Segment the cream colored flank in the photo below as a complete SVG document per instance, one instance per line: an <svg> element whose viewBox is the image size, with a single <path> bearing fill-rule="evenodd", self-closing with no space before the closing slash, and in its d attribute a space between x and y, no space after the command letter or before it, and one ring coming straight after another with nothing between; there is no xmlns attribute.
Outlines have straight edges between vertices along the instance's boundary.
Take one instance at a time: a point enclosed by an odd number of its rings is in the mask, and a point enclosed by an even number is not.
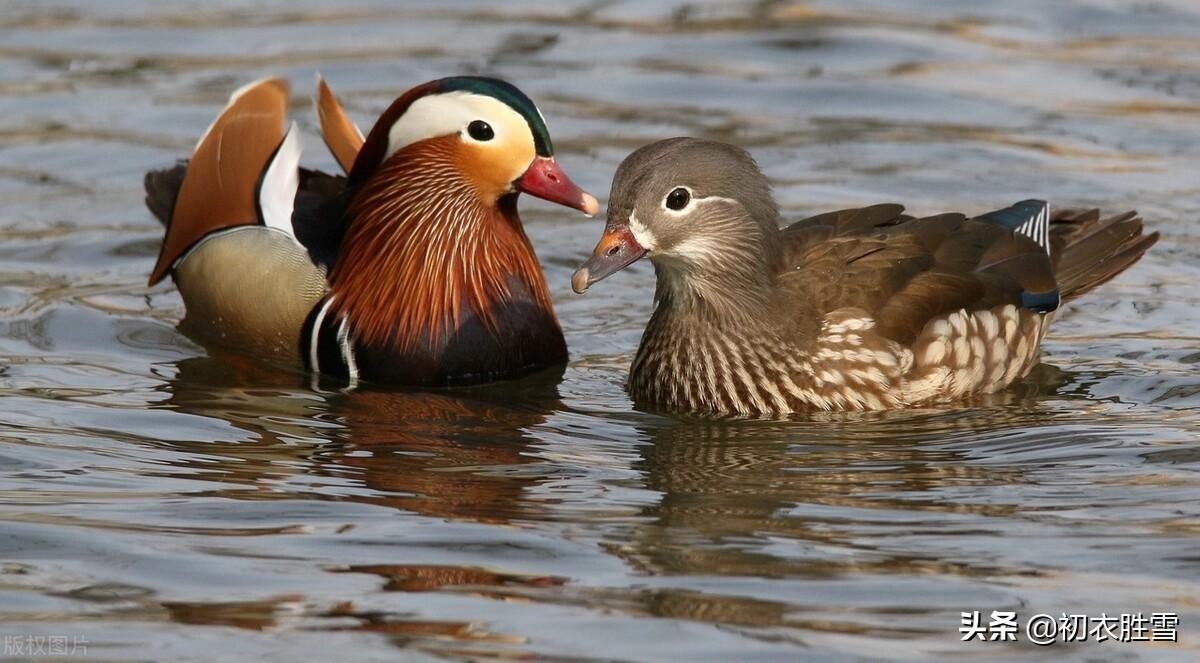
<svg viewBox="0 0 1200 663"><path fill-rule="evenodd" d="M326 290L325 277L290 234L261 226L240 226L205 238L180 261L172 274L186 306L187 316L183 322L187 328L253 355L267 356L294 361L299 355L299 332L308 314Z"/></svg>
<svg viewBox="0 0 1200 663"><path fill-rule="evenodd" d="M876 333L874 320L859 308L842 308L827 314L808 354L783 352L789 344L768 331L736 340L730 335L651 335L635 357L630 379L632 392L652 394L657 402L693 410L750 414L782 414L811 409L877 410L956 400L968 395L996 392L1026 374L1038 361L1040 342L1051 317L1010 305L972 312L962 310L928 322L910 350ZM674 366L684 374L671 374Z"/></svg>

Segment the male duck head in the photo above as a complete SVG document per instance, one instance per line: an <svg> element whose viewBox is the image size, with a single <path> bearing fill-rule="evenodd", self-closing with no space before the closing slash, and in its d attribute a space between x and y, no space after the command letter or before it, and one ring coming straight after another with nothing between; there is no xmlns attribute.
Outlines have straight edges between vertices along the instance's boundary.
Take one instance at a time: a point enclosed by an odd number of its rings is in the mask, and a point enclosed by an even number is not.
<svg viewBox="0 0 1200 663"><path fill-rule="evenodd" d="M594 215L598 208L596 200L573 183L555 161L552 144L542 115L526 95L505 81L479 77L451 77L424 84L404 93L384 112L365 139L349 171L347 222L329 278L331 319L346 320L354 341L379 356L436 357L437 372L450 365L491 363L463 360L455 342L482 332L487 344L473 343L482 354L507 353L504 364L544 365L565 360L566 352L541 269L517 214L516 199L522 192ZM536 340L532 328L550 340ZM486 374L505 372L490 367Z"/></svg>
<svg viewBox="0 0 1200 663"><path fill-rule="evenodd" d="M571 282L575 291L582 293L590 286L646 256L654 263L661 285L669 290L717 292L729 288L768 286L767 271L777 252L778 212L768 183L749 154L732 145L691 138L674 138L647 145L630 154L617 170L612 187L605 231L592 256L575 273Z"/></svg>
<svg viewBox="0 0 1200 663"><path fill-rule="evenodd" d="M367 137L350 171L350 185L362 184L391 162L421 156L427 152L442 152L447 154L461 177L472 186L481 203L494 206L503 196L522 192L593 215L599 209L596 199L573 183L555 161L551 139L543 117L532 101L516 87L502 80L483 77L461 76L440 79L415 87L396 99L381 116ZM437 176L431 174L428 186L438 187Z"/></svg>

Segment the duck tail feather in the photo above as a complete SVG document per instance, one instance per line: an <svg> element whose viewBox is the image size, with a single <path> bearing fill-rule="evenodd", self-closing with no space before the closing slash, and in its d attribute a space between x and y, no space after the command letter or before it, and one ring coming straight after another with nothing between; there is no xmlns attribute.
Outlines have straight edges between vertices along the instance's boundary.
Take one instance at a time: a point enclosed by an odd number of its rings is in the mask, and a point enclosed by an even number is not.
<svg viewBox="0 0 1200 663"><path fill-rule="evenodd" d="M1132 211L1102 218L1098 210L1065 210L1056 214L1051 222L1050 240L1054 248L1055 272L1064 300L1070 301L1106 283L1136 263L1160 238L1157 232L1145 234L1141 217Z"/></svg>
<svg viewBox="0 0 1200 663"><path fill-rule="evenodd" d="M289 91L288 82L277 78L268 78L247 85L235 92L225 108L201 138L194 151L172 201L167 232L149 281L151 285L162 279L190 247L207 235L226 228L259 223L257 195L261 175L282 141ZM156 199L152 210L157 215L167 207ZM161 180L156 176L148 176L147 183L154 179L156 184Z"/></svg>

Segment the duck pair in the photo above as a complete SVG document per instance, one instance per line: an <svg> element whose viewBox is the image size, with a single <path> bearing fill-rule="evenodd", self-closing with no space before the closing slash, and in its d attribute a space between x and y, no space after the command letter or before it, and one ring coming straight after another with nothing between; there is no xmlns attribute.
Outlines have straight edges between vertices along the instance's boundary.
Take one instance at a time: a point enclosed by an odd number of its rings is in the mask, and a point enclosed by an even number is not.
<svg viewBox="0 0 1200 663"><path fill-rule="evenodd" d="M519 219L515 199L523 192L594 215L599 205L558 167L544 119L529 98L507 82L482 77L454 77L423 84L398 97L364 138L321 81L317 106L324 140L346 174L332 175L301 168L297 127L284 130L289 87L275 78L240 89L198 144L188 163L146 175L147 205L168 228L150 283L171 274L186 304L185 330L250 352L303 363L308 370L346 379L416 385L451 385L503 379L567 361L566 347L539 263ZM655 309L631 366L627 389L638 404L692 412L768 415L815 409L883 409L949 401L1000 390L1027 374L1038 361L1040 343L1058 307L1127 270L1157 239L1133 212L1107 217L1094 211L1056 211L1034 199L970 219L959 213L916 218L889 204L825 213L783 227L767 181L749 154L731 145L677 137L641 148L624 160L614 178L604 235L571 281L577 293L645 256L653 262L657 278Z"/></svg>

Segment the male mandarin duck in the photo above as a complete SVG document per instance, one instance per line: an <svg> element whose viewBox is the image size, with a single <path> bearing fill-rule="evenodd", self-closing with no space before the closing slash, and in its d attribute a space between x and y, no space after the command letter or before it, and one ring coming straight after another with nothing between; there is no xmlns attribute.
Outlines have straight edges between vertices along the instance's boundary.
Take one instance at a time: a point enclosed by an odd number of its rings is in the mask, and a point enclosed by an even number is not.
<svg viewBox="0 0 1200 663"><path fill-rule="evenodd" d="M318 107L323 137L347 176L332 176L298 167L302 147L295 123L284 132L289 89L285 81L267 78L238 90L198 144L188 164L146 174L147 206L168 228L150 283L172 275L187 308L184 329L254 354L301 361L309 370L348 378L411 385L457 384L499 379L566 362L566 348L540 266L516 211L520 191L591 214L599 207L594 198L572 183L555 161L546 124L532 100L508 82L483 77L451 77L419 85L395 99L364 139L321 80Z"/></svg>
<svg viewBox="0 0 1200 663"><path fill-rule="evenodd" d="M1038 361L1040 342L1060 303L1079 297L1130 267L1159 239L1157 234L1143 235L1142 222L1133 211L1102 219L1097 211L1051 212L1045 202L1030 200L973 218L954 213L918 218L904 214L900 205L884 204L820 214L780 229L779 213L766 180L748 153L730 145L689 138L675 138L646 146L632 153L619 167L612 186L605 231L593 254L572 277L577 292L648 254L657 274L656 305L631 366L627 388L635 402L669 409L714 414L775 415L805 410L887 409L949 401L1000 390L1027 374Z"/></svg>

